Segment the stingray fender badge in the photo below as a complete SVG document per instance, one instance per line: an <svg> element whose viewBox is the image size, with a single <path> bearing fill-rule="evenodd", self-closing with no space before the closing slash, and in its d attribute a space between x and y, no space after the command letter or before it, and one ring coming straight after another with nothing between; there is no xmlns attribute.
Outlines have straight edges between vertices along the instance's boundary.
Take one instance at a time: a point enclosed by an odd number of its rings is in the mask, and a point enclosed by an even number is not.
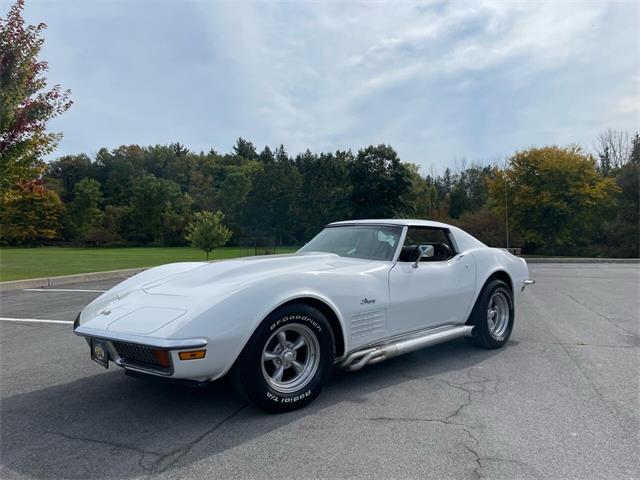
<svg viewBox="0 0 640 480"><path fill-rule="evenodd" d="M360 302L361 305L370 304L375 304L375 299L369 299L365 297Z"/></svg>

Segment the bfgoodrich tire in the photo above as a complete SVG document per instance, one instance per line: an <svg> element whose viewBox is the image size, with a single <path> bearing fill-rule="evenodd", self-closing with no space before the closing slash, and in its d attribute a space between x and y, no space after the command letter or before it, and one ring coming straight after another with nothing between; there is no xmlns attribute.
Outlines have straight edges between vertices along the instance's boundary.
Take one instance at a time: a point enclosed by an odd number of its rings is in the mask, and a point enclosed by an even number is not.
<svg viewBox="0 0 640 480"><path fill-rule="evenodd" d="M471 343L483 348L494 349L503 347L509 340L514 324L514 308L512 292L506 283L501 280L495 279L486 284L479 296L467 323L475 326L472 337L466 337Z"/></svg>
<svg viewBox="0 0 640 480"><path fill-rule="evenodd" d="M319 310L304 304L290 304L278 309L270 314L259 326L243 350L234 368L233 377L235 385L246 398L259 407L271 412L285 412L304 407L317 397L330 377L334 365L335 349L333 333L327 319Z"/></svg>

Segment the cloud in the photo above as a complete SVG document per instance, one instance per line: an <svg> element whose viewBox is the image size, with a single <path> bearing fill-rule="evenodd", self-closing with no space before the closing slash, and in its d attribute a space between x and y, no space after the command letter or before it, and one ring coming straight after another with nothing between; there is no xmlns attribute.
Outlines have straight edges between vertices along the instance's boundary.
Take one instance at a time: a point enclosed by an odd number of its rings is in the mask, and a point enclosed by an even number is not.
<svg viewBox="0 0 640 480"><path fill-rule="evenodd" d="M60 2L30 2L27 7L28 19L50 23L44 55L51 62L51 79L73 89L76 105L53 125L66 134L59 152L92 151L125 143L165 143L178 140L196 149L228 151L237 136L248 138L261 146L284 143L292 155L307 148L318 151L361 147L370 143L391 143L405 160L441 168L460 157L485 161L536 144L589 143L599 131L609 127L630 130L638 129L638 74L640 67L637 27L638 5L632 2L422 2L315 2L311 3L221 2Z"/></svg>

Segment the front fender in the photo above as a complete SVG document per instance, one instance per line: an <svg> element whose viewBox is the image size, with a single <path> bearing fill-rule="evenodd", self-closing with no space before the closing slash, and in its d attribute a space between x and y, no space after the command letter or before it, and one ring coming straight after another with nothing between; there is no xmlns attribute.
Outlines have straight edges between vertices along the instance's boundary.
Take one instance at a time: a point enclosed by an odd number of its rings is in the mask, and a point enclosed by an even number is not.
<svg viewBox="0 0 640 480"><path fill-rule="evenodd" d="M476 274L476 281L477 289L472 303L472 307L487 281L491 276L498 272L504 272L511 278L514 300L515 302L519 296L523 282L528 279L528 268L525 260L500 249L485 248L472 251L477 267Z"/></svg>
<svg viewBox="0 0 640 480"><path fill-rule="evenodd" d="M219 291L208 299L203 298L193 308L189 319L172 325L172 330L162 333L173 338L189 338L195 335L206 338L213 358L211 366L215 378L222 376L229 371L258 326L269 314L280 306L295 299L312 298L325 304L334 312L341 326L345 352L350 349L350 331L349 320L353 314L368 307L360 304L363 295L377 299L376 308L386 308L388 303L388 269L377 266L369 271L361 271L354 276L353 272L317 272L294 274L289 273L248 283L242 288L238 288L221 295Z"/></svg>
<svg viewBox="0 0 640 480"><path fill-rule="evenodd" d="M325 304L334 312L341 326L343 343L347 341L346 334L347 330L342 313L336 304L326 295L314 289L305 288L291 291L271 297L269 303L257 301L264 296L257 291L250 295L252 302L247 302L248 291L241 295L237 293L232 298L228 298L200 315L202 320L195 319L191 320L200 324L207 333L209 348L215 350L220 356L225 358L225 366L219 365L215 367L215 378L225 375L232 367L255 331L265 318L279 307L297 299L312 298ZM226 317L222 322L216 321L214 326L212 322L203 319L216 317L221 312L225 312ZM192 334L182 330L178 337L188 336ZM188 328L193 332L199 330L192 325Z"/></svg>

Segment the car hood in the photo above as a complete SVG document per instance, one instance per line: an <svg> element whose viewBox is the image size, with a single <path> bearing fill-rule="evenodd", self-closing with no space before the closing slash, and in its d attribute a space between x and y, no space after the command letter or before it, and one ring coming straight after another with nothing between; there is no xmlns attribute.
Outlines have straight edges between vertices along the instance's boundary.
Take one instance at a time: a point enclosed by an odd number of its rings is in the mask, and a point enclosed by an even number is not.
<svg viewBox="0 0 640 480"><path fill-rule="evenodd" d="M276 255L227 260L212 263L196 262L171 264L151 269L131 278L102 295L84 309L80 319L80 325L94 329L128 334L151 335L163 327L200 309L204 305L213 305L218 301L243 289L256 282L274 280L282 275L305 274L362 265L363 271L371 267L370 262L358 259L350 259L331 254L304 254Z"/></svg>
<svg viewBox="0 0 640 480"><path fill-rule="evenodd" d="M231 292L246 285L248 281L253 282L285 274L298 273L310 273L334 268L348 264L353 264L353 260L340 257L334 254L290 254L288 255L278 255L242 258L203 264L197 268L170 277L147 283L141 287L146 293L153 295L167 295L191 297L201 295L203 289L209 291L212 286L224 286L225 292Z"/></svg>

